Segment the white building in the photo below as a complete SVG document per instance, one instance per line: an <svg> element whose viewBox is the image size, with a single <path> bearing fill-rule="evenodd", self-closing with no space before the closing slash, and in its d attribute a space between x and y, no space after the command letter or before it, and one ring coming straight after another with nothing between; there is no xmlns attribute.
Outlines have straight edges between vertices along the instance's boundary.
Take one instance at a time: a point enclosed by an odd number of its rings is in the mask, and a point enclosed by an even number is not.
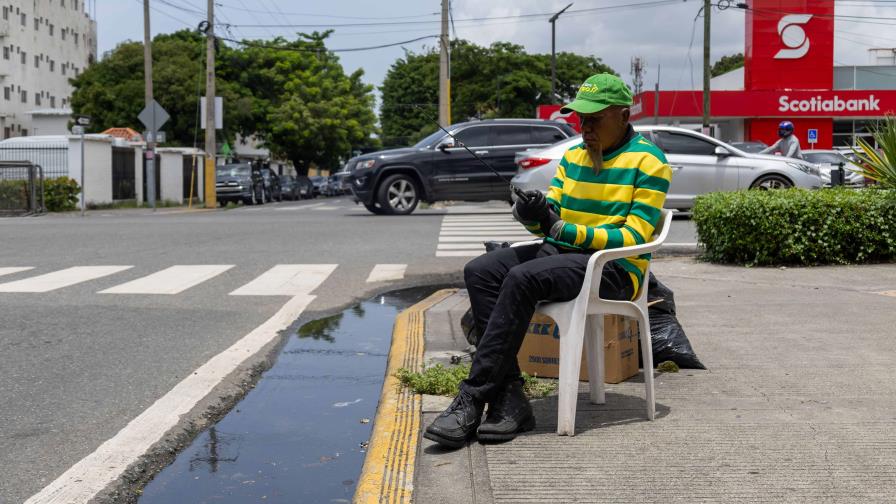
<svg viewBox="0 0 896 504"><path fill-rule="evenodd" d="M69 101L72 89L68 80L79 75L90 63L96 60L96 23L86 12L86 0L0 0L0 105L0 139L48 133L39 130L42 122L38 120L36 132L33 112L49 109L61 110L70 109Z"/></svg>

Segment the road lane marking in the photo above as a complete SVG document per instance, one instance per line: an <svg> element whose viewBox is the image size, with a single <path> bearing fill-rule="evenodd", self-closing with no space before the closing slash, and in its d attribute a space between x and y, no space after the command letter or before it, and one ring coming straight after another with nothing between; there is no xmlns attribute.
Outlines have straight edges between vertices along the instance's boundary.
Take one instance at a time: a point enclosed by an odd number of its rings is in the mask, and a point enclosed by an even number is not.
<svg viewBox="0 0 896 504"><path fill-rule="evenodd" d="M176 265L146 276L98 292L102 294L177 294L214 277L235 266L233 265Z"/></svg>
<svg viewBox="0 0 896 504"><path fill-rule="evenodd" d="M408 264L377 264L371 271L366 281L368 283L403 279Z"/></svg>
<svg viewBox="0 0 896 504"><path fill-rule="evenodd" d="M342 208L344 207L334 206L319 206L321 207L317 207L313 208L313 210L318 211L326 211L337 210Z"/></svg>
<svg viewBox="0 0 896 504"><path fill-rule="evenodd" d="M501 235L510 235L524 237L535 236L525 230L514 230L500 229L494 230L490 229L464 230L443 230L440 232L440 236L478 236Z"/></svg>
<svg viewBox="0 0 896 504"><path fill-rule="evenodd" d="M0 284L0 292L43 293L95 279L114 274L131 268L134 266L77 266L11 282Z"/></svg>
<svg viewBox="0 0 896 504"><path fill-rule="evenodd" d="M492 235L488 236L450 236L440 237L440 243L474 242L493 241L507 241L511 242L520 241L528 241L529 237L517 235Z"/></svg>
<svg viewBox="0 0 896 504"><path fill-rule="evenodd" d="M437 246L437 250L475 250L481 252L485 252L484 246L481 241L476 243L442 243Z"/></svg>
<svg viewBox="0 0 896 504"><path fill-rule="evenodd" d="M444 251L440 251L442 250L436 252L436 257L472 257L481 255L485 252L483 248L479 250L464 250Z"/></svg>
<svg viewBox="0 0 896 504"><path fill-rule="evenodd" d="M101 490L114 481L156 443L202 400L226 377L277 337L278 333L292 324L316 297L302 293L291 298L269 319L227 349L215 356L182 381L91 454L81 460L38 493L29 498L24 504L61 504L86 503L95 497Z"/></svg>
<svg viewBox="0 0 896 504"><path fill-rule="evenodd" d="M35 267L0 267L0 276L12 274L33 269Z"/></svg>
<svg viewBox="0 0 896 504"><path fill-rule="evenodd" d="M291 211L307 209L318 207L325 205L325 203L313 203L315 204L302 205L298 205L282 207L275 208L275 210L280 211Z"/></svg>
<svg viewBox="0 0 896 504"><path fill-rule="evenodd" d="M299 294L308 294L320 285L336 268L338 264L281 264L275 266L245 285L233 291L230 295L238 296L242 295L251 296L275 296L282 295L291 296Z"/></svg>

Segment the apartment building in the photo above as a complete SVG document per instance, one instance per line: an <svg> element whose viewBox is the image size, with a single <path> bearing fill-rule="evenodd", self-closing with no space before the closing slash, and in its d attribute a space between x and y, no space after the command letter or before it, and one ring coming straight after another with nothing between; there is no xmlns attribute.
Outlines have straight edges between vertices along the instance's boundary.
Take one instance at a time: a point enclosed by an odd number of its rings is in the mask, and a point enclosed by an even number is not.
<svg viewBox="0 0 896 504"><path fill-rule="evenodd" d="M0 140L12 137L58 133L58 131L40 131L49 128L47 120L54 117L66 120L71 113L69 101L72 90L69 79L77 76L91 63L96 60L96 23L89 15L85 0L0 0L0 95Z"/></svg>

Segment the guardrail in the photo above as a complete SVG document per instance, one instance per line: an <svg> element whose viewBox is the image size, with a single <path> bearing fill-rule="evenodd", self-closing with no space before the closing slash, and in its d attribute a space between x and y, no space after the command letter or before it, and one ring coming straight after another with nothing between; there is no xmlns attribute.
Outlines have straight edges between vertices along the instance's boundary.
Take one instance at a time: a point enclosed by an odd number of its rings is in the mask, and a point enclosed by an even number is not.
<svg viewBox="0 0 896 504"><path fill-rule="evenodd" d="M0 215L27 215L45 212L43 186L44 179L42 167L28 161L0 161Z"/></svg>

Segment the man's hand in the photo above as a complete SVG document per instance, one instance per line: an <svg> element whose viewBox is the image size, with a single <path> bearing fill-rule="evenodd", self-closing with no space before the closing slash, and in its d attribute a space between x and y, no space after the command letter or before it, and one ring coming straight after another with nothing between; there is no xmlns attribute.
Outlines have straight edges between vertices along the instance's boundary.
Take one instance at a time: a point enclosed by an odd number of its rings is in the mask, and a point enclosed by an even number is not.
<svg viewBox="0 0 896 504"><path fill-rule="evenodd" d="M514 206L514 214L520 220L531 222L541 222L545 217L549 210L545 196L541 191L534 190L524 192L525 198L518 198Z"/></svg>

